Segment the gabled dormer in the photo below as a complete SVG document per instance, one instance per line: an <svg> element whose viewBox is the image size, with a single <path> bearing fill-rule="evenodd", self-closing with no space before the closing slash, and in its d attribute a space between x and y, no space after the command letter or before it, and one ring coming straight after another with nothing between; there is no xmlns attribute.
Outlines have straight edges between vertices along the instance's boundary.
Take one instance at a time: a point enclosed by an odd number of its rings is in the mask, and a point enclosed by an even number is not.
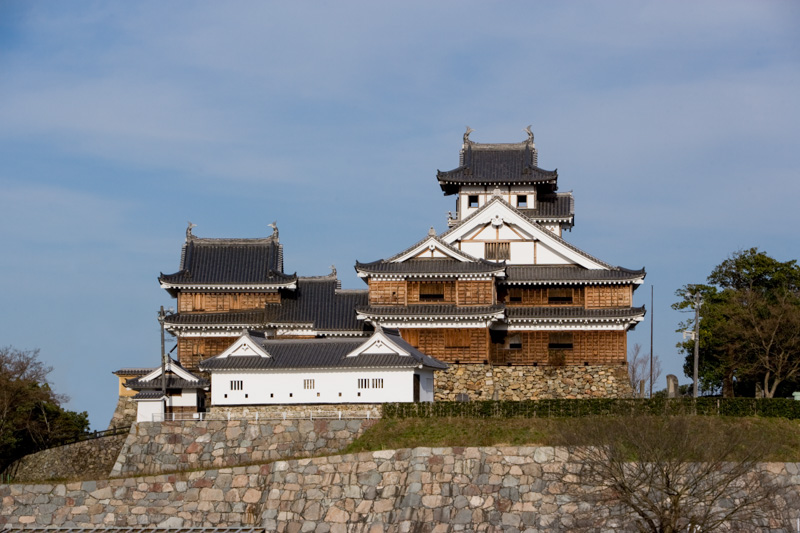
<svg viewBox="0 0 800 533"><path fill-rule="evenodd" d="M355 267L359 276L369 284L369 305L384 305L399 306L437 304L460 306L467 305L491 305L495 302L494 279L505 277L505 265L487 261L473 256L449 244L437 236L432 227L427 237L391 258L367 263L357 262Z"/></svg>

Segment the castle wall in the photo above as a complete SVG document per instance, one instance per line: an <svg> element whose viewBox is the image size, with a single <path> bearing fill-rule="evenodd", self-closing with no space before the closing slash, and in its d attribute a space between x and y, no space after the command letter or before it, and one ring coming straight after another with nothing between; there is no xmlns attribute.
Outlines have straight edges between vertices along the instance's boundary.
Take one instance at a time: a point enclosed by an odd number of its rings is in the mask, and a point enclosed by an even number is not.
<svg viewBox="0 0 800 533"><path fill-rule="evenodd" d="M132 478L36 485L0 485L0 527L16 528L33 525L70 527L135 526L158 526L165 528L260 526L267 531L388 532L413 531L628 531L635 530L613 501L593 499L597 486L583 484L577 474L581 467L565 449L548 447L488 447L484 448L421 448L274 462L268 465L256 465ZM797 463L767 463L759 468L786 489L774 495L775 504L789 510L796 499L800 480ZM775 527L789 526L776 521Z"/></svg>
<svg viewBox="0 0 800 533"><path fill-rule="evenodd" d="M556 398L620 398L631 397L633 392L630 386L627 374L627 367L587 366L540 367L526 366L495 366L479 364L452 365L445 371L437 372L435 379L435 401L456 401L458 394L466 393L471 400L492 400L494 391L497 391L497 399L514 401Z"/></svg>
<svg viewBox="0 0 800 533"><path fill-rule="evenodd" d="M296 420L217 420L178 422L143 422L133 426L111 472L112 476L150 474L199 468L209 468L231 466L255 462L264 462L293 457L335 453L343 449L375 422L366 419L346 420L326 419Z"/></svg>
<svg viewBox="0 0 800 533"><path fill-rule="evenodd" d="M111 470L126 439L126 433L78 442L45 450L25 456L9 467L8 471L16 482L27 482L36 480L55 479L95 479L107 476Z"/></svg>

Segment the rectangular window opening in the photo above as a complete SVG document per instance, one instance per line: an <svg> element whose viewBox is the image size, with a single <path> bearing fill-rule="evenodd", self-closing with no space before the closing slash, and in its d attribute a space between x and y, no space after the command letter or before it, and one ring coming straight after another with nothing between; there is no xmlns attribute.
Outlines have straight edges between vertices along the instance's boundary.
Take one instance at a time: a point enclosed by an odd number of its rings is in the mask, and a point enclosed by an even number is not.
<svg viewBox="0 0 800 533"><path fill-rule="evenodd" d="M231 380L230 383L230 390L243 390L243 381L241 380Z"/></svg>
<svg viewBox="0 0 800 533"><path fill-rule="evenodd" d="M444 283L440 282L421 282L420 284L419 297L421 301L439 301L444 300Z"/></svg>
<svg viewBox="0 0 800 533"><path fill-rule="evenodd" d="M479 199L478 195L469 195L468 198L468 207L472 208L476 208L479 207Z"/></svg>
<svg viewBox="0 0 800 533"><path fill-rule="evenodd" d="M518 350L522 349L522 336L519 334L513 334L508 336L506 342L506 348L512 350Z"/></svg>
<svg viewBox="0 0 800 533"><path fill-rule="evenodd" d="M517 195L517 207L520 208L527 208L528 206L527 195Z"/></svg>
<svg viewBox="0 0 800 533"><path fill-rule="evenodd" d="M510 260L510 242L487 242L485 245L485 258L488 260Z"/></svg>
<svg viewBox="0 0 800 533"><path fill-rule="evenodd" d="M573 338L573 333L569 332L555 332L549 334L549 341L548 348L551 350L572 350L574 345Z"/></svg>
<svg viewBox="0 0 800 533"><path fill-rule="evenodd" d="M384 382L383 378L373 378L372 381L372 388L380 388L382 389L384 385L383 382Z"/></svg>
<svg viewBox="0 0 800 533"><path fill-rule="evenodd" d="M315 380L313 379L304 379L303 385L305 390L313 390L315 387Z"/></svg>
<svg viewBox="0 0 800 533"><path fill-rule="evenodd" d="M359 378L358 381L358 388L360 389L364 389L369 388L369 379L367 378Z"/></svg>
<svg viewBox="0 0 800 533"><path fill-rule="evenodd" d="M508 290L509 302L523 302L523 288L512 288Z"/></svg>
<svg viewBox="0 0 800 533"><path fill-rule="evenodd" d="M573 304L573 292L571 288L548 288L548 303L556 305Z"/></svg>

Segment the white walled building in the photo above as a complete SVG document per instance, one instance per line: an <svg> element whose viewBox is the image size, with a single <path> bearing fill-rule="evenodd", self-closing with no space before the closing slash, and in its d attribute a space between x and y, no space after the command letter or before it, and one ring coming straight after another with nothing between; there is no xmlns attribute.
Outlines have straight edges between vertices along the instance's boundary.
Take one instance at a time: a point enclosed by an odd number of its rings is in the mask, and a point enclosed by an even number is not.
<svg viewBox="0 0 800 533"><path fill-rule="evenodd" d="M156 368L144 376L128 380L124 385L129 389L139 391L133 398L137 405L137 422L148 422L162 420L174 414L184 417L204 410L204 392L210 385L208 380L198 377L185 369L169 357L165 365L166 383L162 377L162 371L161 367Z"/></svg>
<svg viewBox="0 0 800 533"><path fill-rule="evenodd" d="M270 339L257 332L245 332L224 352L200 363L200 369L211 374L211 405L216 406L245 405L407 402L417 401L429 402L434 400L434 371L447 369L446 364L424 354L402 339L396 330L380 329L367 339L337 338L294 339Z"/></svg>

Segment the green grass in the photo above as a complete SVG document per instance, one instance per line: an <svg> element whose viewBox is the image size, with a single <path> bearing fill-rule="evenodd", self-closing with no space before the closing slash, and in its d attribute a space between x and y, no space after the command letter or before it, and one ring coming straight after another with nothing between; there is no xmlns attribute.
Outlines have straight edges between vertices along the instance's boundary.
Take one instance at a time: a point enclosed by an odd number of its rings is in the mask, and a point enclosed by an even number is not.
<svg viewBox="0 0 800 533"><path fill-rule="evenodd" d="M343 451L347 453L419 447L468 447L518 445L564 445L564 433L572 433L583 423L581 418L559 419L534 419L460 418L426 418L382 419ZM800 422L777 418L692 417L707 430L726 432L744 432L777 444L766 459L771 461L786 462L800 461ZM584 442L588 445L594 444L590 436Z"/></svg>

